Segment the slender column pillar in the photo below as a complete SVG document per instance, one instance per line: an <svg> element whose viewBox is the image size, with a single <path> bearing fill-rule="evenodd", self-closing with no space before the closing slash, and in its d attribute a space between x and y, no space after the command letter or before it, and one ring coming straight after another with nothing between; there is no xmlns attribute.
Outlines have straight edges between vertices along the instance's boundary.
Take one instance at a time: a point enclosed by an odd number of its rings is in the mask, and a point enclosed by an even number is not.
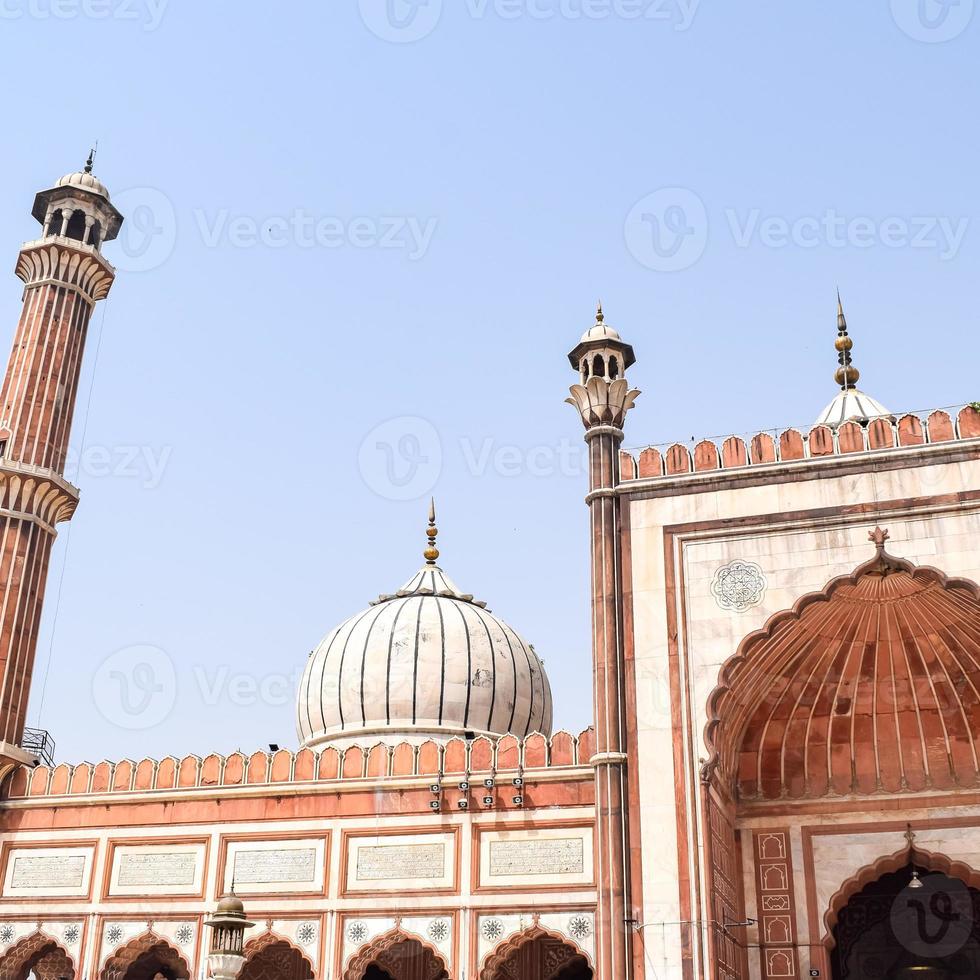
<svg viewBox="0 0 980 980"><path fill-rule="evenodd" d="M624 648L621 515L617 488L620 481L619 451L623 440L623 423L639 392L631 389L622 373L634 362L632 351L606 323L600 306L596 323L569 356L583 383L572 386L569 401L578 408L586 428L585 437L589 450L591 551L594 696L596 807L597 812L598 896L596 931L597 980L622 980L633 975L631 914L628 791L629 773L626 730L627 676Z"/></svg>

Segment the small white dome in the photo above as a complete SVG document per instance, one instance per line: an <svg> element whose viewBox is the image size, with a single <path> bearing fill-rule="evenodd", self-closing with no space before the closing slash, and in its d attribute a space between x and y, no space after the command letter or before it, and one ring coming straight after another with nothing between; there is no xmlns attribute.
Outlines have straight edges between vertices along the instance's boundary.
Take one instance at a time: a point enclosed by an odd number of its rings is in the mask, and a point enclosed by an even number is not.
<svg viewBox="0 0 980 980"><path fill-rule="evenodd" d="M835 428L847 421L867 422L879 417L888 417L893 414L874 398L854 387L840 392L821 414L815 424L831 426Z"/></svg>
<svg viewBox="0 0 980 980"><path fill-rule="evenodd" d="M431 738L446 739L456 736L552 733L552 703L550 687L543 665L530 645L470 595L462 594L438 566L426 565L395 595L385 595L331 632L309 658L299 690L297 709L298 735L303 746L335 742L369 744Z"/></svg>
<svg viewBox="0 0 980 980"><path fill-rule="evenodd" d="M597 341L621 341L621 337L617 331L603 322L598 322L583 334L580 342L585 343Z"/></svg>
<svg viewBox="0 0 980 980"><path fill-rule="evenodd" d="M59 179L56 186L61 187L69 186L78 188L101 196L110 201L110 196L107 188L100 180L90 173L84 172L75 172L66 175Z"/></svg>

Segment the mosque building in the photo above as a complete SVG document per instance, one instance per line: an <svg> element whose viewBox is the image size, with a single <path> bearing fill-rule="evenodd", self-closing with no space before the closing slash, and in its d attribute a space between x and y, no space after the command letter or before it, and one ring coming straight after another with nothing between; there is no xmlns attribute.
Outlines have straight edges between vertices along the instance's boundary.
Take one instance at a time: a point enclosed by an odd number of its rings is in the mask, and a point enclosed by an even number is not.
<svg viewBox="0 0 980 980"><path fill-rule="evenodd" d="M568 399L584 428L589 460L588 521L594 693L594 725L580 734L552 731L552 693L542 660L518 630L454 583L440 563L435 511L430 511L421 568L328 633L306 664L297 699L298 747L273 751L53 764L43 736L24 727L51 547L58 525L72 518L80 497L64 469L89 318L114 283L114 270L101 253L123 221L89 164L37 195L33 210L42 232L22 248L15 268L25 292L0 402L0 980L148 980L238 976L246 980L768 980L772 978L947 978L980 976L980 414L975 404L923 413L891 412L862 390L843 306L838 302L836 396L811 427L624 452L624 431L639 394L627 379L635 353L600 311L569 356L575 379ZM221 927L242 938L241 955L220 945Z"/></svg>

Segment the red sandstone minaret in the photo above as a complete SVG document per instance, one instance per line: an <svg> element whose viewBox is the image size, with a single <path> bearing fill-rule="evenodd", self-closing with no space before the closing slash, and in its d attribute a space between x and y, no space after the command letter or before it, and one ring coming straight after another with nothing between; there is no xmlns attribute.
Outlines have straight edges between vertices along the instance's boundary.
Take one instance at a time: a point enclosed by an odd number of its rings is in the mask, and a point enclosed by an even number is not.
<svg viewBox="0 0 980 980"><path fill-rule="evenodd" d="M32 755L21 749L44 589L56 524L71 518L78 501L78 492L63 476L88 324L96 302L108 295L115 273L100 253L101 243L115 238L124 219L110 202L107 188L93 175L91 154L83 172L66 175L52 188L37 194L32 213L42 226L41 237L22 246L15 272L25 284L22 309L0 397L0 680L0 784L18 764L34 762Z"/></svg>
<svg viewBox="0 0 980 980"><path fill-rule="evenodd" d="M605 321L600 304L595 323L568 356L582 383L571 386L569 402L579 410L586 429L585 438L589 446L590 491L587 497L591 518L593 647L596 753L592 761L596 774L598 908L596 926L596 980L620 980L633 975L632 950L633 911L630 904L630 864L627 732L627 693L629 686L625 650L623 525L624 515L617 489L620 482L620 449L625 419L639 392L630 388L624 373L635 361L632 348Z"/></svg>

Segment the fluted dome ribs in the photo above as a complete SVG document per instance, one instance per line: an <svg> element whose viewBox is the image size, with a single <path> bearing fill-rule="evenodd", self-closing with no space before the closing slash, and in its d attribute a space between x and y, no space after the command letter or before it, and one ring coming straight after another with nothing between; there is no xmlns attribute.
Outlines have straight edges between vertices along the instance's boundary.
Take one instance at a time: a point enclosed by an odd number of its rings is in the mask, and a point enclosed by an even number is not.
<svg viewBox="0 0 980 980"><path fill-rule="evenodd" d="M385 595L331 632L310 657L300 688L298 702L298 732L303 745L317 745L337 740L372 742L410 737L447 738L467 734L526 736L535 732L550 734L552 722L551 691L543 666L531 646L471 595L462 593L439 566L426 564L396 593Z"/></svg>
<svg viewBox="0 0 980 980"><path fill-rule="evenodd" d="M722 684L711 697L708 736L719 768L743 800L918 791L980 786L980 597L973 583L949 580L933 569L916 569L883 553L880 561L802 601L794 611L777 616L763 632L750 637L722 672Z"/></svg>

